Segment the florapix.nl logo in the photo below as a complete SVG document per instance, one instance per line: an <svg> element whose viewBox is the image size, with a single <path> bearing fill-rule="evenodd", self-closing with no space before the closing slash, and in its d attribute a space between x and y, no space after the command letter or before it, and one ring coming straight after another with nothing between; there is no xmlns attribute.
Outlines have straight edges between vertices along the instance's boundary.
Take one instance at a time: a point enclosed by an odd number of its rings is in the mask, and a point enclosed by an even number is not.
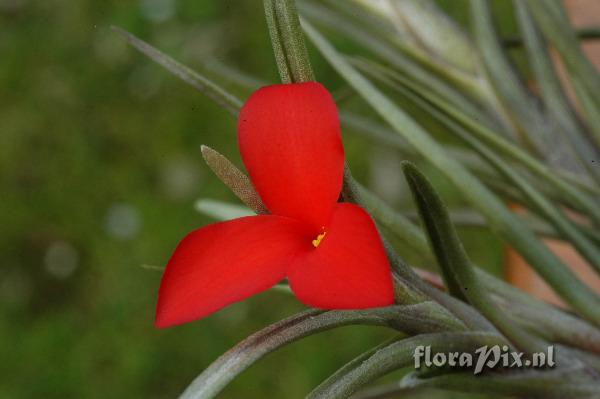
<svg viewBox="0 0 600 399"><path fill-rule="evenodd" d="M555 354L553 346L548 346L546 352L537 352L533 353L528 356L524 353L511 350L507 345L496 345L492 346L483 346L477 349L473 353L465 352L438 352L432 353L431 346L417 346L414 351L413 356L415 369L419 369L424 366L427 367L452 367L472 369L475 375L480 374L484 368L488 369L501 368L551 368L555 366Z"/></svg>

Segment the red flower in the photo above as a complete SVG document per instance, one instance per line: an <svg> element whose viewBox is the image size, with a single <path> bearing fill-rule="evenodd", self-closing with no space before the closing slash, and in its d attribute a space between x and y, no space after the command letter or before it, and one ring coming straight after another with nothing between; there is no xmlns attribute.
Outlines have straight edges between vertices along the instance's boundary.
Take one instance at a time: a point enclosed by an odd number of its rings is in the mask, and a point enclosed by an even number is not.
<svg viewBox="0 0 600 399"><path fill-rule="evenodd" d="M384 306L393 304L393 291L390 270L380 238L369 215L357 205L337 202L342 186L344 156L336 107L329 93L318 82L267 86L253 93L241 110L238 123L238 142L241 155L255 188L272 215L251 216L209 225L193 232L182 240L169 261L161 281L156 316L156 327L166 327L183 323L206 316L228 305L265 290L287 277L292 290L300 301L309 306L327 309L354 309Z"/></svg>

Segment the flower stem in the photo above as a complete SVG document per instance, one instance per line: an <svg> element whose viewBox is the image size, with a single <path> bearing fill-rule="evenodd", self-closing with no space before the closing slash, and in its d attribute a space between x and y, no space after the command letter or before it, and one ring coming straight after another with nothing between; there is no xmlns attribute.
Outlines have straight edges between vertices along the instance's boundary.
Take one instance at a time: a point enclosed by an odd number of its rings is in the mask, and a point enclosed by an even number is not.
<svg viewBox="0 0 600 399"><path fill-rule="evenodd" d="M294 0L264 0L265 13L277 65L281 79L283 83L295 83L313 81L314 77L301 29L298 14Z"/></svg>

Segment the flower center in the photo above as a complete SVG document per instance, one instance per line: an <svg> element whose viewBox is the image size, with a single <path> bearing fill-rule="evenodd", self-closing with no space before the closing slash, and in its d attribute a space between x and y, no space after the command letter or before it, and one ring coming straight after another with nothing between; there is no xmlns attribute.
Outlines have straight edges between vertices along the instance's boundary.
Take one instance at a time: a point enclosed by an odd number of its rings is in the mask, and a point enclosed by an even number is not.
<svg viewBox="0 0 600 399"><path fill-rule="evenodd" d="M327 232L326 233L325 231L320 234L313 240L312 241L312 245L316 248L318 247L325 236L326 236Z"/></svg>

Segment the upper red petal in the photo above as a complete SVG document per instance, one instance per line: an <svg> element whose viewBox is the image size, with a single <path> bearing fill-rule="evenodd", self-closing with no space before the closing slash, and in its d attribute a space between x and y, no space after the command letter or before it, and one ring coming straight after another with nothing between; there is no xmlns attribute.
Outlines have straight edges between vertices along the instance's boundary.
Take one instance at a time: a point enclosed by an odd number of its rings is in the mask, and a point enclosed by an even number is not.
<svg viewBox="0 0 600 399"><path fill-rule="evenodd" d="M305 222L317 230L328 223L334 205L338 198L342 185L344 157L336 106L331 96L323 86L314 82L309 83L274 85L261 88L252 94L241 110L238 125L238 141L241 155L253 183L263 202L273 214L291 217Z"/></svg>
<svg viewBox="0 0 600 399"><path fill-rule="evenodd" d="M216 311L223 307L269 288L284 277L286 268L290 260L300 248L306 248L306 233L297 221L282 217L266 215L245 217L206 226L191 233L180 242L167 265L160 285L155 323L157 327L166 327L198 319Z"/></svg>
<svg viewBox="0 0 600 399"><path fill-rule="evenodd" d="M358 206L346 203L336 204L331 223L326 230L326 234L318 246L311 251L299 253L288 271L288 277L291 288L299 300L309 306L326 309L356 309L385 306L393 304L393 287L390 269L381 240L369 215Z"/></svg>

